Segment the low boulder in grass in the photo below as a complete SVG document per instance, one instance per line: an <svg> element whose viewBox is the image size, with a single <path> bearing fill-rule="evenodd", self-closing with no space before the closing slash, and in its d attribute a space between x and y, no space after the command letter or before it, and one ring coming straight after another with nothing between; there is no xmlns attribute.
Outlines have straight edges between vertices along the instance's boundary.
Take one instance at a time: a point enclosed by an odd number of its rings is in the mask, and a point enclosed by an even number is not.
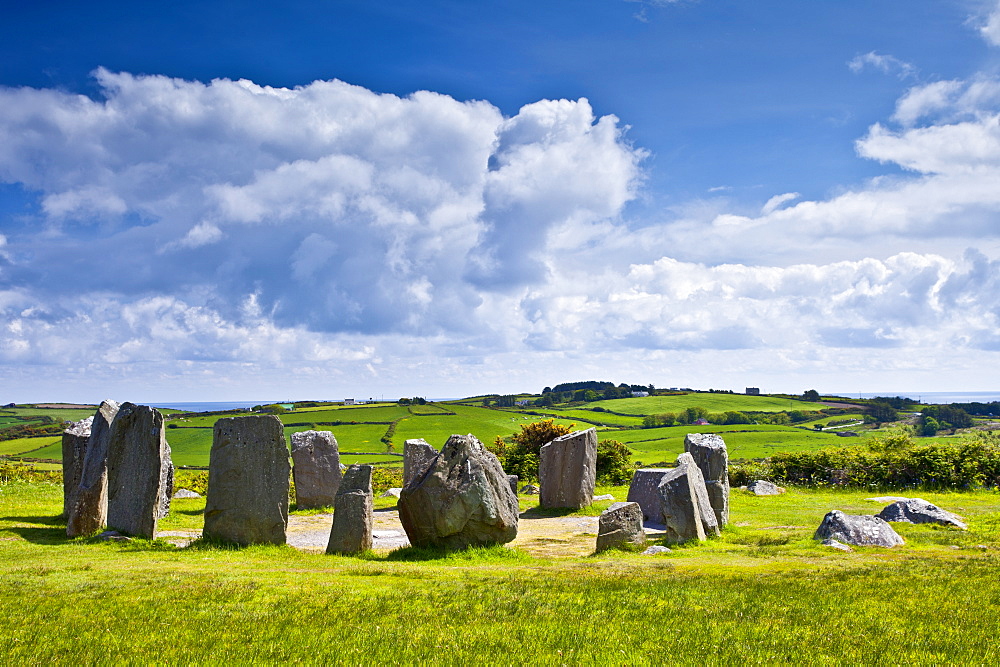
<svg viewBox="0 0 1000 667"><path fill-rule="evenodd" d="M967 530L967 526L959 516L938 507L920 498L908 498L896 500L884 508L877 516L888 522L933 523L948 526L952 526L961 530Z"/></svg>
<svg viewBox="0 0 1000 667"><path fill-rule="evenodd" d="M826 515L814 535L814 539L821 540L831 539L840 542L856 546L874 546L890 548L904 544L903 538L897 534L889 524L879 517L868 515L850 515L838 510L833 510Z"/></svg>
<svg viewBox="0 0 1000 667"><path fill-rule="evenodd" d="M747 485L746 490L757 496L768 496L779 495L785 492L785 489L771 482L764 480L754 480Z"/></svg>

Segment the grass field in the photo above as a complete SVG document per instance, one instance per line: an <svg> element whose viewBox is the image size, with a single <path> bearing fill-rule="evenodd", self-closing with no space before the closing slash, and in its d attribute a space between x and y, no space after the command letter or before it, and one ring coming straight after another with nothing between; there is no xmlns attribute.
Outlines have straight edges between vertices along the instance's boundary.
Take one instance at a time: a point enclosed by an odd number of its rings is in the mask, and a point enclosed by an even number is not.
<svg viewBox="0 0 1000 667"><path fill-rule="evenodd" d="M94 408L86 409L56 409L34 408L5 408L0 412L0 416L8 415L25 416L47 416L57 421L78 421L87 417L93 416L96 410L96 405Z"/></svg>
<svg viewBox="0 0 1000 667"><path fill-rule="evenodd" d="M562 419L585 420L614 427L639 426L643 423L643 417L617 415L607 412L598 412L591 409L575 408L570 409L548 408L529 408L530 412L535 412Z"/></svg>
<svg viewBox="0 0 1000 667"><path fill-rule="evenodd" d="M405 439L422 438L436 448L440 448L451 435L472 433L481 441L488 444L493 442L497 436L508 436L519 431L522 424L527 424L541 418L529 417L513 412L494 410L473 406L453 404L446 404L449 409L454 411L456 415L446 415L410 416L399 421L393 439L397 451L401 451ZM574 422L568 419L556 419L557 422L568 426ZM577 423L579 427L589 426Z"/></svg>
<svg viewBox="0 0 1000 667"><path fill-rule="evenodd" d="M749 396L738 394L700 393L689 393L681 395L618 399L601 401L596 404L611 411L635 415L643 415L680 412L690 407L702 407L709 412L740 411L775 412L794 410L817 410L825 407L818 403L763 396Z"/></svg>
<svg viewBox="0 0 1000 667"><path fill-rule="evenodd" d="M9 456L23 454L36 458L54 458L61 461L61 436L43 436L45 437L26 438L22 438L0 441L0 455L7 455ZM58 450L58 455L54 456L42 455L33 450L40 450L49 452L54 449Z"/></svg>
<svg viewBox="0 0 1000 667"><path fill-rule="evenodd" d="M8 663L249 663L253 662L494 664L509 663L630 665L669 662L688 664L996 664L1000 657L995 639L1000 623L994 610L1000 601L1000 516L997 493L923 494L930 501L967 516L971 529L966 533L924 525L899 527L908 544L892 550L860 549L846 554L819 547L809 536L828 509L876 511L879 505L864 500L865 494L791 490L781 497L763 498L732 494L732 524L721 538L654 557L614 552L595 557L539 557L504 547L451 554L422 552L349 558L301 553L289 547L222 548L199 544L180 550L162 542L105 543L65 537L58 485L13 482L0 488L0 652Z"/></svg>

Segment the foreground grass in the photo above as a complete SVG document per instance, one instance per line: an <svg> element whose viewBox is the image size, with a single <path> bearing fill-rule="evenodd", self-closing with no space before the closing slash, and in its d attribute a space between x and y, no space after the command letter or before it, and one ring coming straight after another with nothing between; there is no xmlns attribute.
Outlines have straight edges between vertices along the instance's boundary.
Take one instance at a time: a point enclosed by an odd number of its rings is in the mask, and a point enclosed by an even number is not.
<svg viewBox="0 0 1000 667"><path fill-rule="evenodd" d="M223 548L199 545L180 550L161 542L107 543L65 539L58 485L14 482L0 488L0 652L11 663L71 662L188 663L300 661L304 662L569 663L640 664L671 662L938 663L997 663L995 606L1000 603L1000 518L996 494L920 494L968 516L970 533L919 526L906 526L907 547L892 550L860 549L847 555L818 548L807 536L827 509L878 508L861 493L791 492L775 499L733 494L734 524L719 540L656 557L620 553L584 558L541 559L504 547L450 555L415 551L350 558L305 554L288 547Z"/></svg>

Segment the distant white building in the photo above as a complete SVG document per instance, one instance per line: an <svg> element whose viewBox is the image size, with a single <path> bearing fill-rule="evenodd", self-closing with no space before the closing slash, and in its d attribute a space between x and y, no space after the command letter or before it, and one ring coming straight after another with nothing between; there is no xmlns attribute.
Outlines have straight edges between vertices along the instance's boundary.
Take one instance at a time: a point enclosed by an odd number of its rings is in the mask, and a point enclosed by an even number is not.
<svg viewBox="0 0 1000 667"><path fill-rule="evenodd" d="M351 398L345 398L344 400L344 404L345 406L350 405L355 405L355 399Z"/></svg>
<svg viewBox="0 0 1000 667"><path fill-rule="evenodd" d="M515 401L515 405L518 406L523 407L528 405L530 400L526 399L523 399Z"/></svg>
<svg viewBox="0 0 1000 667"><path fill-rule="evenodd" d="M631 393L632 397L638 398L641 397L648 397L649 393L645 391L632 391Z"/></svg>

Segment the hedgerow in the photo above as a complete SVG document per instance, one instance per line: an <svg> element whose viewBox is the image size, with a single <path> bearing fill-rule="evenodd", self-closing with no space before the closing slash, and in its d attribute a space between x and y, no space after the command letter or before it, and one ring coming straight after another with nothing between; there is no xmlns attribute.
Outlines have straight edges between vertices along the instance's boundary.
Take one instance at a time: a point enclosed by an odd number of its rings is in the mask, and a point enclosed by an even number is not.
<svg viewBox="0 0 1000 667"><path fill-rule="evenodd" d="M737 487L755 479L765 479L781 484L812 486L949 489L971 489L1000 486L1000 438L990 433L978 433L953 442L916 443L907 431L897 431L873 439L865 447L833 448L812 452L778 453L766 460L735 463L730 467L730 483Z"/></svg>

